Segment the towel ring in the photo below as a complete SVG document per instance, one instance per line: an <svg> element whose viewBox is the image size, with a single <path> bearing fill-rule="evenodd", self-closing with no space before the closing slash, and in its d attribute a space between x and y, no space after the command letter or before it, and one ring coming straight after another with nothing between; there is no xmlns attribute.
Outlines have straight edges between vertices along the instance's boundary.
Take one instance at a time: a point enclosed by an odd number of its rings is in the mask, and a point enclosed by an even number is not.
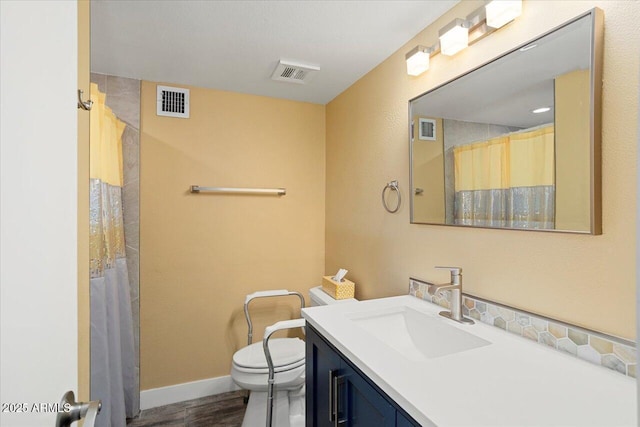
<svg viewBox="0 0 640 427"><path fill-rule="evenodd" d="M389 213L393 213L397 212L401 204L401 194L399 190L398 181L394 180L386 184L382 191L382 203L384 207ZM397 204L394 209L390 209L386 202L385 198L385 194L387 189L391 189L391 191L395 191L397 194Z"/></svg>

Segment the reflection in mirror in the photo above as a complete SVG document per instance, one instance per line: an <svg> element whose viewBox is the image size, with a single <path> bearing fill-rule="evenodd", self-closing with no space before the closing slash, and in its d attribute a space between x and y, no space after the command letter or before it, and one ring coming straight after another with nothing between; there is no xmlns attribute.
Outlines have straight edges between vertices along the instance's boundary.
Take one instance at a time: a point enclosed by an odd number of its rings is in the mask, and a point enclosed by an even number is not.
<svg viewBox="0 0 640 427"><path fill-rule="evenodd" d="M594 10L475 70L421 95L410 102L411 138L411 223L420 223L499 228L567 231L600 234L599 161L599 90L594 84L601 74L601 44L602 11Z"/></svg>

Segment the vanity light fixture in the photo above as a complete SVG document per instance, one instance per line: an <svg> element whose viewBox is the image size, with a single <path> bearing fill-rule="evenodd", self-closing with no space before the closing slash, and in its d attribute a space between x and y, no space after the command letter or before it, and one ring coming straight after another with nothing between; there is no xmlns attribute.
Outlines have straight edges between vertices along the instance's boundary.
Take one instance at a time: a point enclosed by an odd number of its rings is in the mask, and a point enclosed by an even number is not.
<svg viewBox="0 0 640 427"><path fill-rule="evenodd" d="M532 113L537 114L538 114L550 111L551 108L549 107L542 107L532 110Z"/></svg>
<svg viewBox="0 0 640 427"><path fill-rule="evenodd" d="M443 28L439 30L439 36L441 52L443 55L452 56L468 46L469 38L469 30L466 21L457 17L456 19Z"/></svg>
<svg viewBox="0 0 640 427"><path fill-rule="evenodd" d="M405 59L406 57L407 73L413 76L417 76L421 74L429 69L429 65L430 55L433 50L434 49L419 45L413 49L406 54Z"/></svg>
<svg viewBox="0 0 640 427"><path fill-rule="evenodd" d="M485 6L486 18L486 22L488 26L496 29L500 28L522 14L522 0L493 0Z"/></svg>
<svg viewBox="0 0 640 427"><path fill-rule="evenodd" d="M464 19L457 18L438 31L439 39L433 46L426 47L421 45L417 46L405 55L407 66L407 73L412 76L417 76L429 69L429 57L441 53L448 56L453 56L461 50L487 36L514 19L522 13L522 0L493 0L475 10ZM521 49L523 51L535 47L535 44Z"/></svg>

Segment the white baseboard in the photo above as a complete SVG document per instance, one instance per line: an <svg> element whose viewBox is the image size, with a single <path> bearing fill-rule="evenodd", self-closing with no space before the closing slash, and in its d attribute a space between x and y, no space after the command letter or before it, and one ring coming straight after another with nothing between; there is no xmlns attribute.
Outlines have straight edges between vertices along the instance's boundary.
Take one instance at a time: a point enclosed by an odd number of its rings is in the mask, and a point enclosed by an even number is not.
<svg viewBox="0 0 640 427"><path fill-rule="evenodd" d="M232 381L231 376L224 376L164 387L141 391L140 396L140 409L143 410L180 402L237 390L241 389Z"/></svg>

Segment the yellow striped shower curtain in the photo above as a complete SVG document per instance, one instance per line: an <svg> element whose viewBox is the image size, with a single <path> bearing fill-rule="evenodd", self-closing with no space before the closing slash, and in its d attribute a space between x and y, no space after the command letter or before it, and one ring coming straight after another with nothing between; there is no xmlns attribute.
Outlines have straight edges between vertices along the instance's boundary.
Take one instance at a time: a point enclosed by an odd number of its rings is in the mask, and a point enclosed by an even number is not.
<svg viewBox="0 0 640 427"><path fill-rule="evenodd" d="M91 335L91 400L102 400L102 409L96 420L96 427L124 426L128 417L132 417L139 412L139 397L135 368L135 357L132 313L126 257L122 200L123 171L122 136L126 126L105 104L105 94L100 92L96 84L91 84L91 98L94 102L90 115L90 253Z"/></svg>
<svg viewBox="0 0 640 427"><path fill-rule="evenodd" d="M455 224L491 227L550 229L554 228L555 191L554 128L552 124L539 128L517 132L474 143L453 147L454 161L455 199L454 218Z"/></svg>

